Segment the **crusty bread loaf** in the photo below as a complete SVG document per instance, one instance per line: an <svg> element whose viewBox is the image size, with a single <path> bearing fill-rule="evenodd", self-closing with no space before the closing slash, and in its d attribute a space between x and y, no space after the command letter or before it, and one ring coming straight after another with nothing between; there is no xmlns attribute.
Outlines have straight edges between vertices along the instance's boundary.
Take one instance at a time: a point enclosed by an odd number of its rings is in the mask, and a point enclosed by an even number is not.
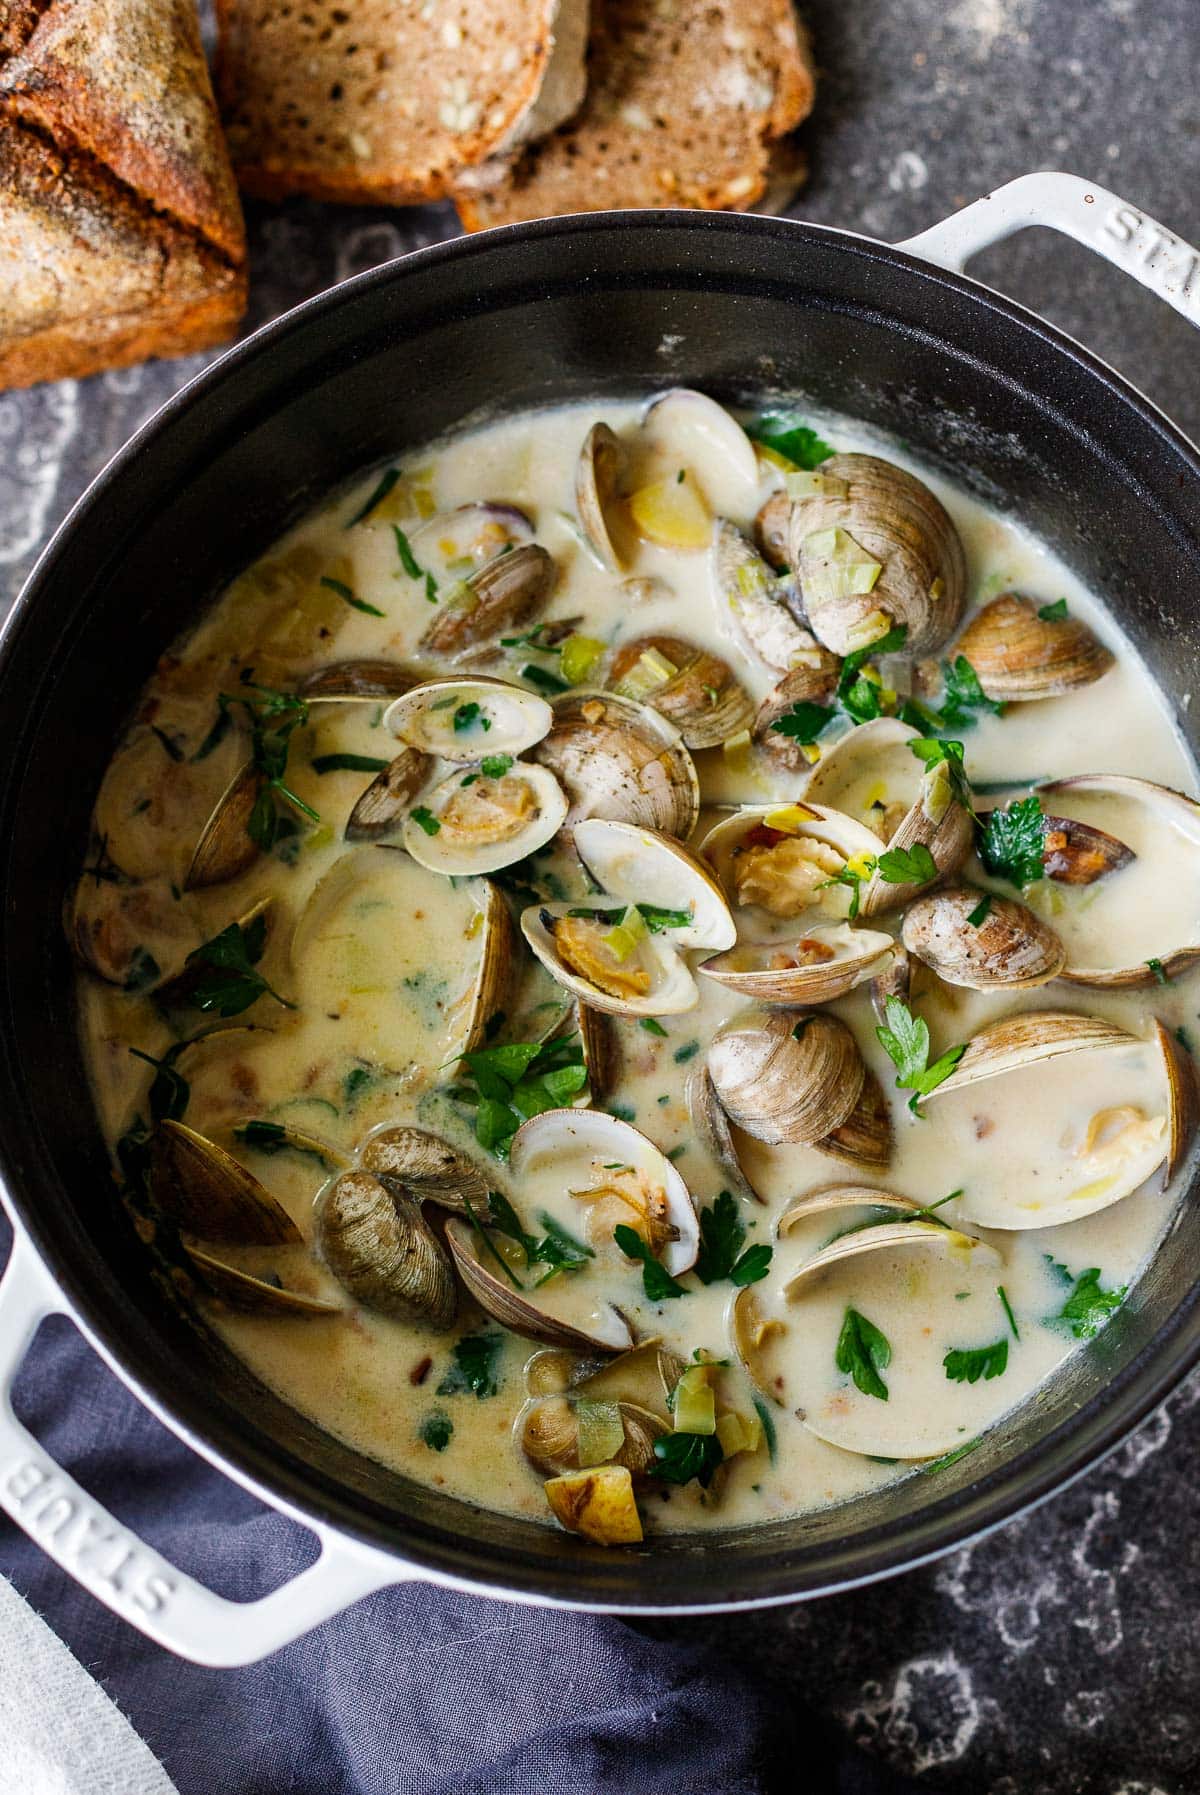
<svg viewBox="0 0 1200 1795"><path fill-rule="evenodd" d="M582 101L588 0L408 0L218 0L218 89L237 177L247 192L271 199L295 192L348 203L412 203L442 196L450 173L514 146L529 132L550 129L572 113Z"/></svg>
<svg viewBox="0 0 1200 1795"><path fill-rule="evenodd" d="M536 144L458 176L452 190L463 224L469 230L549 215L620 207L683 206L713 209L747 209L760 199L779 162L772 150L811 110L815 80L806 37L789 0L593 0L586 100L575 118Z"/></svg>
<svg viewBox="0 0 1200 1795"><path fill-rule="evenodd" d="M245 308L245 247L239 201L221 136L192 0L0 0L0 241L0 387L84 375L159 355L185 354L225 339Z"/></svg>

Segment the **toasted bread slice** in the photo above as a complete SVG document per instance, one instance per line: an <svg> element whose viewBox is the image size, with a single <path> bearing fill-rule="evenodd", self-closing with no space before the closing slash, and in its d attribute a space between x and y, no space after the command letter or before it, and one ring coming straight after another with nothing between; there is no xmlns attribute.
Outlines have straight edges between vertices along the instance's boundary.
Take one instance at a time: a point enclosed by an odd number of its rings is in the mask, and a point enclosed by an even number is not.
<svg viewBox="0 0 1200 1795"><path fill-rule="evenodd" d="M587 66L588 94L577 116L538 143L457 176L451 191L466 229L579 211L652 206L747 209L760 199L776 167L772 148L809 114L816 84L806 36L787 0L603 0L594 0Z"/></svg>
<svg viewBox="0 0 1200 1795"><path fill-rule="evenodd" d="M7 251L0 265L0 387L83 375L157 356L189 353L227 338L245 309L245 246L239 201L220 133L193 0L0 0L0 238Z"/></svg>
<svg viewBox="0 0 1200 1795"><path fill-rule="evenodd" d="M218 88L237 177L247 192L270 199L297 192L336 202L404 204L441 197L451 174L564 121L583 99L588 0L438 0L341 0L216 0L219 31Z"/></svg>

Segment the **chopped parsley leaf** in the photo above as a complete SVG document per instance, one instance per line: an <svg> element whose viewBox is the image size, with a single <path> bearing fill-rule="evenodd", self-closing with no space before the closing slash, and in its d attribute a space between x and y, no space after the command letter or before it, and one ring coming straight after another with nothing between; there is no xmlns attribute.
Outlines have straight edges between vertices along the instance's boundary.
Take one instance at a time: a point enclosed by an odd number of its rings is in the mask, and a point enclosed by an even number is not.
<svg viewBox="0 0 1200 1795"><path fill-rule="evenodd" d="M1171 984L1172 980L1167 973L1161 960L1157 958L1152 958L1146 961L1146 965L1152 973L1157 983L1164 986Z"/></svg>
<svg viewBox="0 0 1200 1795"><path fill-rule="evenodd" d="M1100 1331L1123 1301L1128 1286L1105 1290L1100 1284L1100 1268L1091 1267L1077 1275L1062 1308L1051 1320L1066 1323L1076 1339L1090 1339ZM1064 1282L1071 1282L1072 1275L1067 1268L1048 1255L1047 1259L1053 1271Z"/></svg>
<svg viewBox="0 0 1200 1795"><path fill-rule="evenodd" d="M645 1031L659 1037L667 1038L668 1032L658 1020L652 1017L645 1017L640 1020L640 1027Z"/></svg>
<svg viewBox="0 0 1200 1795"><path fill-rule="evenodd" d="M888 1401L889 1393L880 1373L890 1364L891 1346L885 1335L860 1312L851 1307L847 1307L835 1352L835 1362L838 1370L851 1376L856 1386L862 1393L884 1401Z"/></svg>
<svg viewBox="0 0 1200 1795"><path fill-rule="evenodd" d="M481 771L485 777L496 779L504 777L510 770L513 764L513 756L506 754L500 754L491 756L485 756L481 762Z"/></svg>
<svg viewBox="0 0 1200 1795"><path fill-rule="evenodd" d="M1064 597L1056 601L1039 607L1037 614L1040 620L1050 622L1064 621L1069 617L1067 601Z"/></svg>
<svg viewBox="0 0 1200 1795"><path fill-rule="evenodd" d="M384 611L359 598L346 583L330 576L320 576L319 584L333 591L355 610L373 616L381 618L387 615Z"/></svg>
<svg viewBox="0 0 1200 1795"><path fill-rule="evenodd" d="M475 1132L478 1142L499 1159L506 1158L511 1138L523 1121L547 1110L568 1105L588 1081L580 1044L570 1035L547 1043L510 1043L467 1054L464 1059L465 1076L475 1085L475 1092L465 1092L468 1101L476 1102Z"/></svg>
<svg viewBox="0 0 1200 1795"><path fill-rule="evenodd" d="M364 521L391 492L400 478L399 468L391 467L385 471L374 488L360 507L344 526L347 530Z"/></svg>
<svg viewBox="0 0 1200 1795"><path fill-rule="evenodd" d="M410 813L411 819L428 835L432 837L440 833L441 823L426 806L416 806Z"/></svg>
<svg viewBox="0 0 1200 1795"><path fill-rule="evenodd" d="M468 701L458 706L453 715L452 724L454 732L461 733L477 726L488 732L491 727L491 719L483 713L481 705L476 701Z"/></svg>
<svg viewBox="0 0 1200 1795"><path fill-rule="evenodd" d="M618 1224L614 1230L614 1240L619 1249L630 1259L642 1262L643 1291L649 1301L656 1303L687 1295L687 1291L671 1277L652 1252L649 1246L634 1229L626 1224Z"/></svg>
<svg viewBox="0 0 1200 1795"><path fill-rule="evenodd" d="M408 537L398 524L394 524L393 528L397 551L403 570L411 579L418 580L424 577L425 571L414 555Z"/></svg>
<svg viewBox="0 0 1200 1795"><path fill-rule="evenodd" d="M437 1395L448 1395L466 1393L473 1394L477 1400L483 1400L497 1393L499 1385L496 1373L496 1362L503 1346L503 1336L498 1332L463 1336L452 1349L452 1363L437 1387Z"/></svg>
<svg viewBox="0 0 1200 1795"><path fill-rule="evenodd" d="M970 926L977 929L981 927L991 910L993 898L989 892L981 897L980 901L968 914L967 921Z"/></svg>
<svg viewBox="0 0 1200 1795"><path fill-rule="evenodd" d="M654 1442L654 1462L649 1468L649 1475L661 1481L682 1485L695 1479L702 1488L707 1488L724 1457L723 1449L716 1434L703 1435L679 1431L660 1437Z"/></svg>
<svg viewBox="0 0 1200 1795"><path fill-rule="evenodd" d="M878 857L877 865L879 873L886 882L893 884L925 884L936 878L938 870L930 850L924 843L916 842L909 848L900 847L886 851Z"/></svg>
<svg viewBox="0 0 1200 1795"><path fill-rule="evenodd" d="M797 413L768 411L749 421L744 427L746 435L753 441L760 443L800 469L813 471L834 454L834 449L811 427L803 423Z"/></svg>
<svg viewBox="0 0 1200 1795"><path fill-rule="evenodd" d="M436 1452L444 1452L454 1433L453 1423L445 1411L435 1410L423 1420L418 1431L421 1442Z"/></svg>
<svg viewBox="0 0 1200 1795"><path fill-rule="evenodd" d="M898 997L888 997L885 1008L887 1024L876 1028L877 1037L897 1069L896 1088L913 1091L908 1107L917 1116L921 1116L920 1101L948 1078L966 1051L965 1044L950 1047L932 1066L928 1064L930 1039L928 1026L924 1019L913 1015L908 1006Z"/></svg>
<svg viewBox="0 0 1200 1795"><path fill-rule="evenodd" d="M713 1204L700 1210L700 1246L695 1266L696 1274L706 1286L726 1279L743 1288L766 1276L774 1250L763 1244L756 1244L742 1251L746 1233L737 1199L728 1191L721 1191Z"/></svg>
<svg viewBox="0 0 1200 1795"><path fill-rule="evenodd" d="M982 1379L988 1381L1005 1374L1008 1360L1008 1339L1004 1337L995 1343L976 1349L950 1349L942 1360L946 1377L952 1381L974 1384Z"/></svg>
<svg viewBox="0 0 1200 1795"><path fill-rule="evenodd" d="M227 1018L241 1013L266 993L287 1009L296 1007L274 990L256 968L266 945L267 921L262 913L244 926L234 923L190 953L178 978L171 983L170 1001Z"/></svg>
<svg viewBox="0 0 1200 1795"><path fill-rule="evenodd" d="M348 771L376 773L385 770L390 763L386 759L359 754L339 752L315 757L310 763L314 772L321 776L336 771Z"/></svg>
<svg viewBox="0 0 1200 1795"><path fill-rule="evenodd" d="M1018 1327L1010 1300L1003 1285L997 1287L997 1294L1000 1299L1008 1322L1014 1338L1019 1340L1020 1336Z"/></svg>
<svg viewBox="0 0 1200 1795"><path fill-rule="evenodd" d="M558 694L570 690L568 682L548 670L532 664L528 664L520 670L521 676L530 684L547 693Z"/></svg>
<svg viewBox="0 0 1200 1795"><path fill-rule="evenodd" d="M1003 807L989 811L980 833L978 845L980 857L988 872L1020 888L1042 879L1044 871L1043 863L1045 820L1040 800L1036 793Z"/></svg>

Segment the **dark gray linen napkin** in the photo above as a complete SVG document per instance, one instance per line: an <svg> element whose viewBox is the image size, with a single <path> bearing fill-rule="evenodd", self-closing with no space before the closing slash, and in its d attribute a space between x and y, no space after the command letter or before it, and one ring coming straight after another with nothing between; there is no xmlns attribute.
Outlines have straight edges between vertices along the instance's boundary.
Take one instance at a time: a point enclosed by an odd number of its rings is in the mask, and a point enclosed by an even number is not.
<svg viewBox="0 0 1200 1795"><path fill-rule="evenodd" d="M615 1619L514 1606L412 1584L379 1592L260 1665L218 1672L183 1663L149 1642L82 1591L18 1530L0 1518L0 1568L117 1702L185 1795L568 1795L771 1795L775 1790L827 1795L898 1795L907 1786L851 1751L814 1717L745 1676L720 1648L718 1626L633 1627ZM54 1457L114 1512L175 1562L231 1598L252 1599L296 1573L312 1554L311 1538L202 1463L138 1404L61 1317L44 1325L17 1384L17 1411Z"/></svg>

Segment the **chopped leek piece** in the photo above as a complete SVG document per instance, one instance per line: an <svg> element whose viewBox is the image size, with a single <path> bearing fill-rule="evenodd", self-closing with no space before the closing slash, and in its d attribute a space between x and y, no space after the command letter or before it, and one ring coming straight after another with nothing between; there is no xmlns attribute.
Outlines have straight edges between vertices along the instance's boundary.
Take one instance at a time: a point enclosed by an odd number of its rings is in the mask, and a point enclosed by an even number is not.
<svg viewBox="0 0 1200 1795"><path fill-rule="evenodd" d="M612 1460L624 1445L624 1428L618 1402L595 1402L580 1400L575 1405L579 1463L582 1468L603 1464Z"/></svg>
<svg viewBox="0 0 1200 1795"><path fill-rule="evenodd" d="M605 934L604 942L619 962L624 963L647 936L649 932L644 919L635 905L630 905L626 909L620 922Z"/></svg>
<svg viewBox="0 0 1200 1795"><path fill-rule="evenodd" d="M719 1416L716 1423L716 1432L727 1460L741 1453L753 1453L758 1451L762 1443L763 1427L758 1415L746 1416L736 1411L726 1411Z"/></svg>
<svg viewBox="0 0 1200 1795"><path fill-rule="evenodd" d="M563 645L561 653L561 675L570 685L579 685L585 682L596 664L605 652L606 644L600 640L576 633L569 636Z"/></svg>
<svg viewBox="0 0 1200 1795"><path fill-rule="evenodd" d="M672 1401L673 1426L676 1432L710 1435L717 1431L714 1393L709 1381L712 1368L706 1364L695 1364L685 1371L675 1386Z"/></svg>
<svg viewBox="0 0 1200 1795"><path fill-rule="evenodd" d="M640 654L637 661L629 670L616 689L623 696L639 702L675 676L679 670L669 659L656 649L651 648Z"/></svg>

